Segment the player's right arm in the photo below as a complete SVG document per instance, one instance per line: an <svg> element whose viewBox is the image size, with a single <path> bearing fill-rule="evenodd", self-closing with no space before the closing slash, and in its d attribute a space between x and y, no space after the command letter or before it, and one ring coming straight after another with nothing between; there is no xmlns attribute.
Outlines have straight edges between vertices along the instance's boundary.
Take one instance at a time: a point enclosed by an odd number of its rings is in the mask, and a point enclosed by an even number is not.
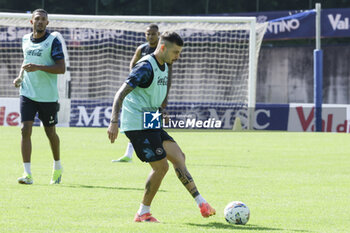
<svg viewBox="0 0 350 233"><path fill-rule="evenodd" d="M118 115L121 109L124 98L131 92L134 88L129 85L130 84L124 83L119 89L116 94L114 98L112 109L112 114L110 124L108 130L108 136L112 144L114 142L118 135Z"/></svg>
<svg viewBox="0 0 350 233"><path fill-rule="evenodd" d="M21 67L19 74L17 78L13 80L13 83L16 88L20 87L21 84L23 80L23 77L24 69Z"/></svg>
<svg viewBox="0 0 350 233"><path fill-rule="evenodd" d="M141 46L139 46L136 50L130 62L129 67L130 71L131 71L133 67L134 67L138 60L139 61L141 58Z"/></svg>
<svg viewBox="0 0 350 233"><path fill-rule="evenodd" d="M123 99L124 101L125 96L131 92L134 88L129 85L130 84L124 83L117 92L114 98L112 110L112 115L109 127L107 133L111 143L115 143L114 142L118 135L118 122L119 120L118 115L122 107ZM141 57L141 46L139 46L136 50L130 62L129 67L129 68L131 72L133 68L137 62Z"/></svg>
<svg viewBox="0 0 350 233"><path fill-rule="evenodd" d="M116 94L114 98L112 110L112 114L110 124L108 130L108 135L111 142L113 144L118 135L118 119L119 121L118 115L122 107L124 99L132 90L138 86L143 88L147 88L152 82L153 78L153 72L152 67L150 63L145 61L139 63L134 67L130 73L128 78L124 84L120 87Z"/></svg>

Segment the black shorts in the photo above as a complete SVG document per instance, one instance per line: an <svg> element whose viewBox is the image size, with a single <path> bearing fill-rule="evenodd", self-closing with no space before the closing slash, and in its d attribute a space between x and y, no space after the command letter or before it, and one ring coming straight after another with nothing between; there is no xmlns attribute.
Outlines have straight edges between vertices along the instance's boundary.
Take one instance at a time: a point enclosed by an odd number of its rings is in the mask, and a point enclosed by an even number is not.
<svg viewBox="0 0 350 233"><path fill-rule="evenodd" d="M149 130L126 131L125 134L130 140L132 144L139 159L144 162L151 162L158 161L166 157L166 153L163 147L163 141L169 140L174 141L172 137L168 135L168 133L162 129L147 129Z"/></svg>
<svg viewBox="0 0 350 233"><path fill-rule="evenodd" d="M57 124L57 113L59 110L59 106L58 102L40 102L34 101L24 96L20 96L20 104L21 122L28 121L34 121L34 120L36 113L38 113L38 117L42 122L44 126L53 126Z"/></svg>

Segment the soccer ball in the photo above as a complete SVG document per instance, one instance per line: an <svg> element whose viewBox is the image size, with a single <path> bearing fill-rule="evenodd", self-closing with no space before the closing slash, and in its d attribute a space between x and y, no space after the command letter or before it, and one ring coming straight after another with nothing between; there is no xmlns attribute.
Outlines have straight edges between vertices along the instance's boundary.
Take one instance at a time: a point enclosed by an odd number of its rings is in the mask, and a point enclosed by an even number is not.
<svg viewBox="0 0 350 233"><path fill-rule="evenodd" d="M250 211L248 207L243 203L238 201L233 201L226 206L224 210L224 215L227 222L231 224L244 225L248 222L250 215Z"/></svg>

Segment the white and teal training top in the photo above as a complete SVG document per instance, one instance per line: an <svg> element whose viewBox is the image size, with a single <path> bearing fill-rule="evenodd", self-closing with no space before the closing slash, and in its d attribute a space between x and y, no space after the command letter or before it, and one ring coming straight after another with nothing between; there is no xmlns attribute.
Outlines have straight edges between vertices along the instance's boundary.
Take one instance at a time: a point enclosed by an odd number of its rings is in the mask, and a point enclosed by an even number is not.
<svg viewBox="0 0 350 233"><path fill-rule="evenodd" d="M121 132L136 130L144 130L143 125L143 117L145 111L155 112L159 109L166 96L167 91L168 71L168 67L166 63L164 65L160 65L153 54L142 57L140 60L131 71L126 83L134 88L125 98L122 105L121 122Z"/></svg>
<svg viewBox="0 0 350 233"><path fill-rule="evenodd" d="M61 43L57 38L56 35L57 32L49 33L47 32L44 37L40 38L33 38L31 33L24 36L22 40L22 48L24 56L24 64L33 63L33 64L51 66L49 65L54 65L56 60L64 59L64 56ZM39 102L56 102L58 99L57 74L47 73L49 72L40 71L28 72L24 71L23 77L23 81L20 88L20 94L32 100Z"/></svg>

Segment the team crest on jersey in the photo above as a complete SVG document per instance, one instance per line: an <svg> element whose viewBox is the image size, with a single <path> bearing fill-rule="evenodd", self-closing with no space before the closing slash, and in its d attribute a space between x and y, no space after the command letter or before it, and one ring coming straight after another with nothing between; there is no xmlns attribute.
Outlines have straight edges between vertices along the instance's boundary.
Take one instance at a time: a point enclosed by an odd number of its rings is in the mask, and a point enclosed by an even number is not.
<svg viewBox="0 0 350 233"><path fill-rule="evenodd" d="M158 155L162 155L164 150L161 148L157 148L156 151L157 156Z"/></svg>

